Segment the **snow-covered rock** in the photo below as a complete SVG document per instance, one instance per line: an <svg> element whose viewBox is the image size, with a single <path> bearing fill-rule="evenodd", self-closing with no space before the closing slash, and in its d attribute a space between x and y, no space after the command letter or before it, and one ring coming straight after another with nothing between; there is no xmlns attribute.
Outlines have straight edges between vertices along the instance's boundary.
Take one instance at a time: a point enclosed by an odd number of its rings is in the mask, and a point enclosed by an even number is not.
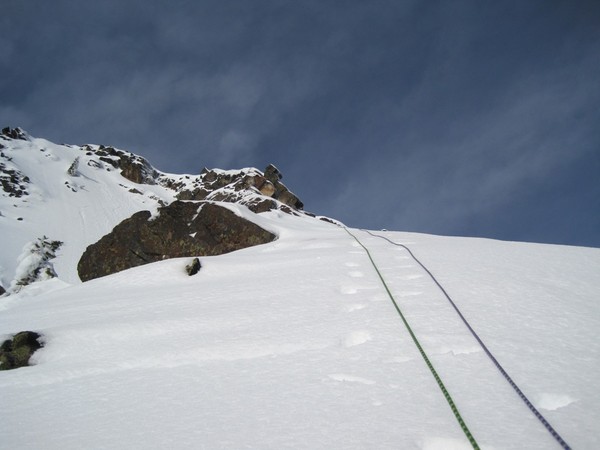
<svg viewBox="0 0 600 450"><path fill-rule="evenodd" d="M0 229L4 235L0 255L0 286L11 287L22 285L23 247L45 236L50 240L64 243L52 262L53 270L59 278L69 283L78 283L77 264L87 247L97 242L117 225L140 211L147 211L154 218L159 208L170 204L176 200L201 201L242 205L257 213L278 209L291 214L310 215L302 210L304 204L280 181L281 175L273 165L264 173L254 168L235 170L205 169L197 175L163 173L156 169L143 157L106 145L58 145L42 139L35 138L19 128L6 127L0 135ZM186 252L176 252L172 255L180 256ZM253 220L249 215L245 220Z"/></svg>

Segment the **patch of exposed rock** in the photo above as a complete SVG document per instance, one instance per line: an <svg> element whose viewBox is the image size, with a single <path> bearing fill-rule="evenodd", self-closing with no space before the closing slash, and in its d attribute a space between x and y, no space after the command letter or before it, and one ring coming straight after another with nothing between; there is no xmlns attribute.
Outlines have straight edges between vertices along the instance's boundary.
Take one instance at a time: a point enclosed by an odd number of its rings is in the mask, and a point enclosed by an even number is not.
<svg viewBox="0 0 600 450"><path fill-rule="evenodd" d="M0 162L0 184L5 196L13 197L17 197L17 198L29 195L27 189L31 179L18 170L9 168L4 162ZM0 152L0 158L5 158L4 154Z"/></svg>
<svg viewBox="0 0 600 450"><path fill-rule="evenodd" d="M29 331L24 331L16 334L10 339L4 341L0 346L0 370L9 370L30 365L29 361L34 352L44 345L40 342L41 335L35 332Z"/></svg>
<svg viewBox="0 0 600 450"><path fill-rule="evenodd" d="M47 280L56 277L56 273L53 266L52 260L56 257L56 253L63 243L62 241L52 240L45 236L43 236L25 246L23 252L19 258L20 263L17 269L17 277L10 290L17 290L24 286L40 281Z"/></svg>
<svg viewBox="0 0 600 450"><path fill-rule="evenodd" d="M200 270L202 266L198 257L196 257L191 261L193 262L185 267L186 271L190 277L191 276L196 275Z"/></svg>
<svg viewBox="0 0 600 450"><path fill-rule="evenodd" d="M276 236L247 220L238 216L226 208L209 202L176 201L159 209L159 216L152 219L149 211L138 212L115 227L112 232L103 237L96 243L89 246L83 254L78 264L78 273L81 280L86 281L145 264L170 258L217 255L273 241Z"/></svg>
<svg viewBox="0 0 600 450"><path fill-rule="evenodd" d="M281 182L282 176L278 169L270 164L263 173L255 169L247 169L236 171L226 171L215 169L203 169L199 176L192 176L188 175L175 178L171 176L164 175L159 178L158 182L164 186L177 191L177 198L181 200L208 200L243 204L256 213L277 209L293 214L302 211L304 206L298 197L294 194Z"/></svg>
<svg viewBox="0 0 600 450"><path fill-rule="evenodd" d="M0 184L4 193L3 195L11 197L20 197L29 195L27 188L30 183L30 179L11 164L12 158L10 157L1 150L5 147L0 144Z"/></svg>
<svg viewBox="0 0 600 450"><path fill-rule="evenodd" d="M159 174L150 164L146 159L137 155L110 147L101 145L96 148L89 145L85 145L81 148L89 155L95 154L100 160L116 169L119 169L121 176L137 184L155 184Z"/></svg>
<svg viewBox="0 0 600 450"><path fill-rule="evenodd" d="M105 168L109 170L117 169L124 178L135 183L151 185L158 184L175 191L177 200L207 200L242 204L257 213L278 209L291 214L303 213L303 202L281 182L282 176L279 170L273 165L269 165L263 173L253 168L238 170L203 169L199 175L177 175L161 173L152 167L148 161L137 155L108 146L99 146L85 145L80 148L89 156L95 156L99 160L89 160L87 164L99 169ZM79 160L76 159L67 172L76 177Z"/></svg>
<svg viewBox="0 0 600 450"><path fill-rule="evenodd" d="M18 127L14 128L8 127L4 127L0 133L0 137L7 139L23 140L27 140L27 135L22 129Z"/></svg>

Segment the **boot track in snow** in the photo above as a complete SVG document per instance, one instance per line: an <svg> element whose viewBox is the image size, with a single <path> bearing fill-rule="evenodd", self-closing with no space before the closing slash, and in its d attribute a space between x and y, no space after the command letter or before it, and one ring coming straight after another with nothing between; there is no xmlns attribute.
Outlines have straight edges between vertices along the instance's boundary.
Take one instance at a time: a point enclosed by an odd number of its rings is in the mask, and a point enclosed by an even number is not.
<svg viewBox="0 0 600 450"><path fill-rule="evenodd" d="M476 441L460 414L452 398L432 364L417 338L399 307L380 271L373 259L369 250L359 239L346 228L344 228L349 235L353 237L356 241L365 251L381 281L388 295L411 337L442 392L454 415L465 435L475 450L480 448Z"/></svg>
<svg viewBox="0 0 600 450"><path fill-rule="evenodd" d="M444 288L430 271L412 252L407 246L393 241L384 236L378 235L366 230L361 230L372 236L383 239L391 244L405 249L416 263L425 271L441 291L458 315L464 324L489 358L514 390L530 410L559 444L563 448L567 450L571 448L566 442L535 407L527 397L512 379L483 342L461 312ZM346 228L346 230L366 252L396 309L403 321L415 343L421 353L455 415L465 434L475 449L479 447L469 431L457 410L451 398L428 359L398 306L383 277L366 246L353 234Z"/></svg>

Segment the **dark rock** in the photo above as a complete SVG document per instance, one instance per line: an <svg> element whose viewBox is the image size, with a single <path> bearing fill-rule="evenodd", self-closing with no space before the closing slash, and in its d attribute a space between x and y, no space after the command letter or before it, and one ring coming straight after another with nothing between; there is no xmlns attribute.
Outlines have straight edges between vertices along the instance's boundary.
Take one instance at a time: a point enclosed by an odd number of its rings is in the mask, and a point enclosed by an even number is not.
<svg viewBox="0 0 600 450"><path fill-rule="evenodd" d="M118 168L119 164L117 160L104 156L100 156L99 159L109 164L115 168Z"/></svg>
<svg viewBox="0 0 600 450"><path fill-rule="evenodd" d="M283 177L281 173L273 164L269 164L265 170L264 174L265 178L273 183L275 183L282 179Z"/></svg>
<svg viewBox="0 0 600 450"><path fill-rule="evenodd" d="M6 370L15 369L21 367L28 366L30 358L34 352L44 346L40 341L41 335L35 332L29 331L18 332L12 339L5 340L0 346L0 370Z"/></svg>
<svg viewBox="0 0 600 450"><path fill-rule="evenodd" d="M155 184L159 174L149 163L146 159L131 153L119 150L109 146L99 145L97 149L89 145L84 145L80 148L88 155L95 154L99 160L117 169L121 169L121 175L128 180L138 184ZM98 168L102 166L96 165Z"/></svg>
<svg viewBox="0 0 600 450"><path fill-rule="evenodd" d="M186 266L186 271L190 277L196 274L200 271L201 267L201 263L200 262L198 257L194 258L191 264Z"/></svg>
<svg viewBox="0 0 600 450"><path fill-rule="evenodd" d="M290 191L282 184L282 183L279 182L275 183L276 193L275 198L281 202L295 209L299 210L303 210L303 203Z"/></svg>
<svg viewBox="0 0 600 450"><path fill-rule="evenodd" d="M211 203L176 201L159 209L159 216L152 219L149 211L138 212L115 227L113 231L88 247L78 263L78 273L82 281L85 281L117 272L133 267L170 258L217 255L273 241L276 237L253 223L238 216L226 208Z"/></svg>
<svg viewBox="0 0 600 450"><path fill-rule="evenodd" d="M275 187L273 183L263 176L258 175L253 177L251 181L254 186L259 190L261 194L266 196L271 197L275 194Z"/></svg>
<svg viewBox="0 0 600 450"><path fill-rule="evenodd" d="M80 158L78 155L68 169L67 172L70 176L77 177L80 175L78 170Z"/></svg>
<svg viewBox="0 0 600 450"><path fill-rule="evenodd" d="M93 167L97 169L102 169L103 167L102 163L99 162L94 160L89 160L87 164L88 166Z"/></svg>
<svg viewBox="0 0 600 450"><path fill-rule="evenodd" d="M4 294L6 291L0 284L0 296Z"/></svg>
<svg viewBox="0 0 600 450"><path fill-rule="evenodd" d="M208 190L200 187L201 188L196 188L192 190L186 189L180 191L175 197L179 200L204 200L211 193Z"/></svg>
<svg viewBox="0 0 600 450"><path fill-rule="evenodd" d="M137 156L122 155L119 160L119 167L121 170L121 175L125 178L137 184L154 184L158 174L146 160Z"/></svg>
<svg viewBox="0 0 600 450"><path fill-rule="evenodd" d="M27 140L27 135L23 130L18 127L14 128L8 127L6 127L2 129L1 135L6 137L9 138L19 140Z"/></svg>
<svg viewBox="0 0 600 450"><path fill-rule="evenodd" d="M10 197L14 197L18 198L29 195L27 189L31 179L16 169L11 169L4 163L0 162L0 185L2 186L2 190Z"/></svg>
<svg viewBox="0 0 600 450"><path fill-rule="evenodd" d="M331 219L327 217L322 216L318 218L320 219L319 220L330 223L336 225L340 226L340 223Z"/></svg>
<svg viewBox="0 0 600 450"><path fill-rule="evenodd" d="M179 200L209 200L213 201L237 203L247 206L253 212L260 213L275 209L280 209L285 212L293 210L302 210L304 205L280 180L282 176L278 169L272 164L266 168L264 175L255 170L243 170L236 172L215 170L204 168L199 178L194 181L191 187L189 182L180 180L174 180L166 176L159 177L158 182L164 186L178 192L176 196ZM290 208L283 208L284 204ZM277 202L269 199L275 199Z"/></svg>

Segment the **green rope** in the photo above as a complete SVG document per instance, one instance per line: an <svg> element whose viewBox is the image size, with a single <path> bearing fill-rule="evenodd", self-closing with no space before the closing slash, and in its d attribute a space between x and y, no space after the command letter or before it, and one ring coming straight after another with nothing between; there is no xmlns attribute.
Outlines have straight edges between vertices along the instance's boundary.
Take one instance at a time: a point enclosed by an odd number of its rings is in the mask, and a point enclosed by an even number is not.
<svg viewBox="0 0 600 450"><path fill-rule="evenodd" d="M453 400L433 366L407 321L400 309L389 288L372 257L370 252L364 244L353 234L346 228L344 228L349 235L353 237L358 244L364 249L381 281L395 308L424 360L431 372L444 396L460 426L473 448L478 450L479 446L461 416Z"/></svg>

